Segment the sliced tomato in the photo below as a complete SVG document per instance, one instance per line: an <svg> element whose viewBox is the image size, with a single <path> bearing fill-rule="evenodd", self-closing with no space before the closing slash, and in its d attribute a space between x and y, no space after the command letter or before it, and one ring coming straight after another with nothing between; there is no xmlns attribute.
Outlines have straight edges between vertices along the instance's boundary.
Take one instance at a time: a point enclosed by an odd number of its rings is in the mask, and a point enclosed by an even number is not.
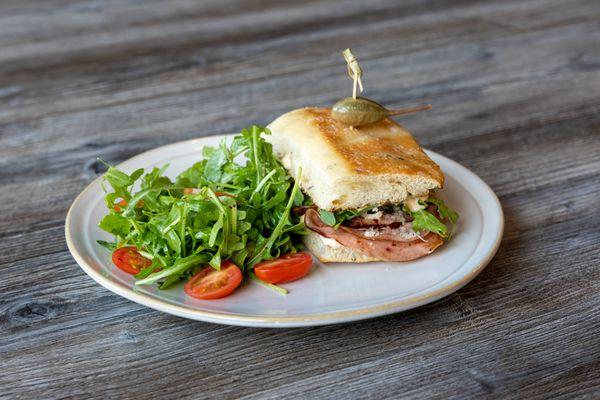
<svg viewBox="0 0 600 400"><path fill-rule="evenodd" d="M183 190L183 194L185 195L196 194L200 193L200 190L196 188L184 188Z"/></svg>
<svg viewBox="0 0 600 400"><path fill-rule="evenodd" d="M225 196L226 197L235 198L236 196L232 194L225 192L217 191L216 190L215 195L219 197Z"/></svg>
<svg viewBox="0 0 600 400"><path fill-rule="evenodd" d="M126 200L122 199L114 205L114 210L117 212L121 212L127 205L128 204Z"/></svg>
<svg viewBox="0 0 600 400"><path fill-rule="evenodd" d="M115 211L120 212L128 205L128 202L125 200L123 199L116 203L115 202L114 209ZM136 208L141 208L145 205L144 204L143 200L139 200L137 204L136 203Z"/></svg>
<svg viewBox="0 0 600 400"><path fill-rule="evenodd" d="M273 284L290 282L302 278L310 272L313 262L311 255L306 252L301 252L297 253L290 253L273 260L264 261L258 264L254 267L254 271L257 277L265 282Z"/></svg>
<svg viewBox="0 0 600 400"><path fill-rule="evenodd" d="M242 282L242 272L232 261L226 261L221 266L219 272L210 266L205 266L185 284L184 289L185 293L192 297L205 300L222 298L231 294Z"/></svg>
<svg viewBox="0 0 600 400"><path fill-rule="evenodd" d="M136 247L130 246L122 247L114 251L112 255L112 261L118 268L129 274L137 274L143 269L152 265L152 261L142 256L138 251Z"/></svg>

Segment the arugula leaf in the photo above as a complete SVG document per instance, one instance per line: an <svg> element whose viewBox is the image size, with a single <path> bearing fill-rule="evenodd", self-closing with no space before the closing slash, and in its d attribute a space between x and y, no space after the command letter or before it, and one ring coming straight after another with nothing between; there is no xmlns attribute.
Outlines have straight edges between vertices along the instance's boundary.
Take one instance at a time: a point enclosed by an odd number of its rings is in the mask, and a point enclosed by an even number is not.
<svg viewBox="0 0 600 400"><path fill-rule="evenodd" d="M456 224L459 217L458 213L447 206L445 204L443 200L433 197L431 197L426 200L427 203L434 204L437 208L438 213L439 213L442 220L446 219L452 224Z"/></svg>
<svg viewBox="0 0 600 400"><path fill-rule="evenodd" d="M347 210L335 212L324 210L319 209L318 212L321 219L324 223L328 225L337 229L346 221L356 217L363 214L374 207L367 207L355 210Z"/></svg>
<svg viewBox="0 0 600 400"><path fill-rule="evenodd" d="M333 212L319 209L318 214L319 212L320 219L326 224L330 226L332 226L336 225L336 217Z"/></svg>
<svg viewBox="0 0 600 400"><path fill-rule="evenodd" d="M154 283L162 279L173 275L182 273L193 266L207 262L209 257L206 255L193 255L179 260L171 267L155 273L151 274L147 278L140 280L135 283L137 285L144 285Z"/></svg>
<svg viewBox="0 0 600 400"><path fill-rule="evenodd" d="M132 227L131 222L126 218L118 214L108 214L100 221L99 226L102 229L114 235L119 237L124 238L128 235Z"/></svg>
<svg viewBox="0 0 600 400"><path fill-rule="evenodd" d="M278 293L279 294L286 295L289 293L288 290L274 284L268 283L262 280L255 275L254 272L249 272L249 275L250 279L269 289L274 291Z"/></svg>
<svg viewBox="0 0 600 400"><path fill-rule="evenodd" d="M213 267L214 269L219 270L220 270L221 262L221 256L219 252L216 252L215 254L209 262L209 265Z"/></svg>
<svg viewBox="0 0 600 400"><path fill-rule="evenodd" d="M220 232L224 225L224 214L221 214L218 220L217 221L213 226L210 232L210 234L208 244L210 247L214 246L217 240L217 236L219 232Z"/></svg>
<svg viewBox="0 0 600 400"><path fill-rule="evenodd" d="M206 179L204 175L205 165L206 167L207 160L203 160L194 164L178 176L176 182L176 186L182 188L186 187L191 188L195 188L203 186L206 182Z"/></svg>
<svg viewBox="0 0 600 400"><path fill-rule="evenodd" d="M127 187L133 184L134 180L130 176L123 172L111 166L105 174L105 178L111 185L115 190Z"/></svg>
<svg viewBox="0 0 600 400"><path fill-rule="evenodd" d="M214 182L218 182L222 174L221 170L228 160L228 153L227 149L224 145L224 141L219 148L205 148L209 151L205 151L205 155L208 155L207 161L204 170L204 177L208 180Z"/></svg>
<svg viewBox="0 0 600 400"><path fill-rule="evenodd" d="M346 221L354 218L363 214L374 207L369 206L361 209L353 210L347 210L339 212L335 214L336 221L337 222L333 225L335 229L338 229L341 224Z"/></svg>
<svg viewBox="0 0 600 400"><path fill-rule="evenodd" d="M165 279L159 286L159 289L163 290L168 288L181 280L181 275L179 274L174 274Z"/></svg>
<svg viewBox="0 0 600 400"><path fill-rule="evenodd" d="M117 243L102 241L104 240L97 240L96 242L100 245L104 247L112 252L112 251L116 250L117 246Z"/></svg>
<svg viewBox="0 0 600 400"><path fill-rule="evenodd" d="M449 238L449 232L447 227L431 213L425 210L419 210L419 211L411 213L413 217L412 226L415 232L425 231L429 231L435 233L439 235L443 238Z"/></svg>
<svg viewBox="0 0 600 400"><path fill-rule="evenodd" d="M134 182L143 175L144 171L144 169L142 168L138 168L140 169L135 170L130 176L131 181Z"/></svg>

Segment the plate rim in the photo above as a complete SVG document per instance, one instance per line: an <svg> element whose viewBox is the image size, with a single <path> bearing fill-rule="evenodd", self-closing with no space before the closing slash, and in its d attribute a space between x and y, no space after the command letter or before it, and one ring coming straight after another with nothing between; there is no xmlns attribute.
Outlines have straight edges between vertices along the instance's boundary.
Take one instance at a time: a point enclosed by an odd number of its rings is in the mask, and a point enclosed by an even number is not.
<svg viewBox="0 0 600 400"><path fill-rule="evenodd" d="M466 170L482 183L481 187L485 190L495 204L498 214L499 223L490 251L460 279L431 292L382 304L351 310L343 310L303 316L271 316L227 314L215 311L192 309L167 302L124 286L104 276L93 268L79 252L72 238L71 228L74 211L83 196L101 182L103 175L98 176L87 185L73 201L67 213L65 221L65 236L68 249L80 268L96 282L105 288L129 300L153 309L181 317L201 321L222 324L241 326L273 328L315 326L349 322L391 314L418 307L435 301L453 293L463 287L475 278L487 265L496 254L502 240L504 229L504 215L500 201L495 193L477 174L453 160L436 152L425 149L428 154L443 158L455 166ZM220 134L185 140L172 143L147 150L119 163L117 167L125 163L135 162L139 158L143 158L154 152L167 150L171 147L177 147L187 144L191 145L209 138L216 139L230 137L235 134Z"/></svg>

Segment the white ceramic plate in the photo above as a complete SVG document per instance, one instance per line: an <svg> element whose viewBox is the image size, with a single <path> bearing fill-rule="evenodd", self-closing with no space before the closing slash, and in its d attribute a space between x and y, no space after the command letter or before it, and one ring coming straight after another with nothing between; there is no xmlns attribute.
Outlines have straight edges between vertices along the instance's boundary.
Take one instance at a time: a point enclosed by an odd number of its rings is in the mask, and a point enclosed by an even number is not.
<svg viewBox="0 0 600 400"><path fill-rule="evenodd" d="M458 211L461 216L452 240L427 257L408 263L381 262L362 264L316 264L309 276L301 280L284 285L291 292L285 297L249 281L227 298L208 301L193 299L184 294L181 285L162 291L153 286L134 286L134 278L112 265L109 252L96 243L97 239L112 240L112 237L98 228L98 223L106 212L100 178L96 179L76 198L67 215L65 231L68 247L77 262L85 272L104 287L128 299L158 310L190 319L233 325L264 327L291 327L324 325L365 319L410 309L442 298L464 286L484 268L497 251L503 231L503 214L499 201L491 189L476 175L457 163L434 152L427 151L431 158L440 165L446 177L446 187L440 193L448 205ZM202 147L216 144L227 135L209 137L176 143L145 152L122 163L118 167L128 173L140 167L148 168L169 164L166 174L173 177L200 159Z"/></svg>

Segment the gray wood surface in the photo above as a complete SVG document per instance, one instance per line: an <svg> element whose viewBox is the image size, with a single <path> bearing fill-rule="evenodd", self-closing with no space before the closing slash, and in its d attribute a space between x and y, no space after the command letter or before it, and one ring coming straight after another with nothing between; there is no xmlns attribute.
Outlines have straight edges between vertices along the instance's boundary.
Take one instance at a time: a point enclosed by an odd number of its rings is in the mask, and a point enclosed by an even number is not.
<svg viewBox="0 0 600 400"><path fill-rule="evenodd" d="M4 0L0 6L0 398L72 398L99 399L128 398L329 398L333 399L370 398L529 398L600 398L600 2L595 0L433 1L267 1ZM454 159L479 174L497 192L506 213L506 233L497 256L476 280L450 297L416 310L358 323L305 329L266 330L221 326L185 320L148 309L112 294L86 276L67 251L63 232L65 214L74 197L104 168L95 161L98 155L115 163L162 144L205 135L235 131L252 123L264 124L287 110L307 105L330 105L351 90L339 53L350 45L362 61L368 95L394 107L430 101L435 109L403 120L422 145Z"/></svg>

